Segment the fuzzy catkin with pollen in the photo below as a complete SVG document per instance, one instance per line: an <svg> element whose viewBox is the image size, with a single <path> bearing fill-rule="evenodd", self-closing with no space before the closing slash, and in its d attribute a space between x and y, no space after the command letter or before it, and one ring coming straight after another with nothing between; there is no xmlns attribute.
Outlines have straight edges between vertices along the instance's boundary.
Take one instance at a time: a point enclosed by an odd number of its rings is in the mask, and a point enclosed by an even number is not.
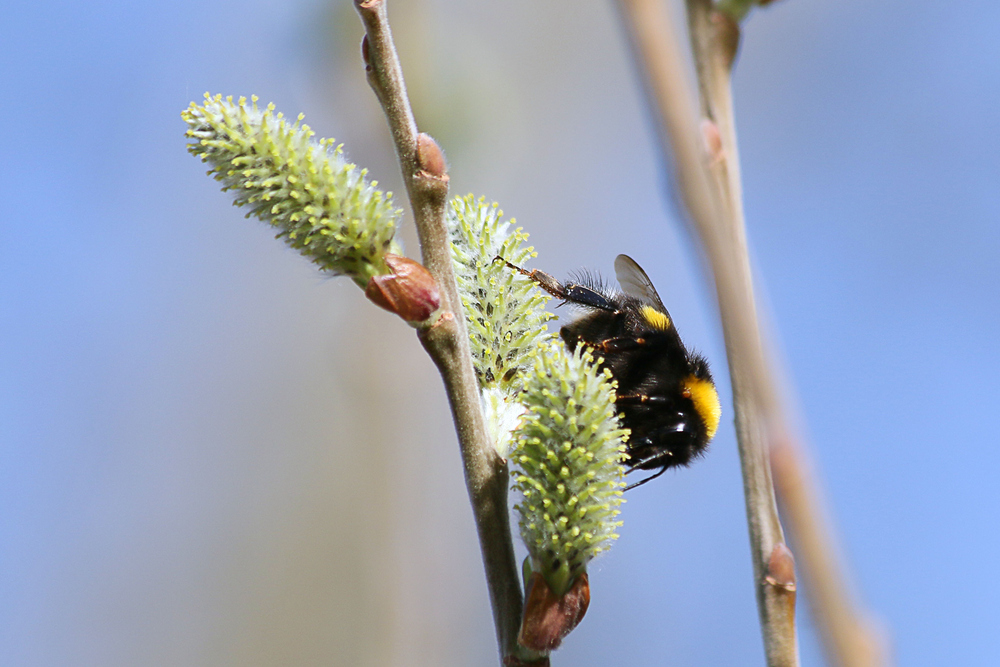
<svg viewBox="0 0 1000 667"><path fill-rule="evenodd" d="M278 235L330 275L348 275L363 288L372 276L389 273L383 258L387 252L399 252L394 240L400 211L392 206L391 193L384 193L366 180L367 171L347 162L340 147L331 139L313 140L315 133L299 119L291 124L271 105L260 111L254 96L249 106L246 99L206 95L202 104L193 103L181 115L188 125L189 151L211 166L209 173L234 194L234 205L248 207L251 215L279 229Z"/></svg>

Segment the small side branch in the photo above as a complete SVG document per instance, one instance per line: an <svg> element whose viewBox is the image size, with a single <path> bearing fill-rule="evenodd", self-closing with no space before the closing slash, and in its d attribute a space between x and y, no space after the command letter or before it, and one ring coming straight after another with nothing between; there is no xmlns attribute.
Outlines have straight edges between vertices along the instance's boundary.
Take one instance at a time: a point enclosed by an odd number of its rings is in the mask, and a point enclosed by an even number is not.
<svg viewBox="0 0 1000 667"><path fill-rule="evenodd" d="M772 445L771 452L773 474L782 512L789 526L801 563L808 591L809 604L831 665L838 667L880 667L890 664L888 647L880 627L858 603L853 594L829 518L824 509L819 484L802 446L791 437L777 439Z"/></svg>
<svg viewBox="0 0 1000 667"><path fill-rule="evenodd" d="M501 658L505 663L529 665L534 658L517 645L523 599L510 531L507 505L508 473L506 464L496 453L486 433L477 381L474 373L465 321L453 271L445 218L448 195L448 177L443 156L435 141L425 134L418 134L388 22L384 0L354 0L366 31L361 47L368 80L386 115L414 216L424 264L438 282L441 292L442 315L435 324L420 331L420 340L438 368L444 381L460 445L467 485L478 531Z"/></svg>
<svg viewBox="0 0 1000 667"><path fill-rule="evenodd" d="M718 129L701 127L696 116L697 98L691 90L677 33L660 0L619 0L637 62L645 77L648 96L661 125L664 154L674 158L681 194L709 261L714 278L732 380L737 436L741 459L756 597L767 659L770 667L795 667L799 664L795 621L795 575L791 552L787 549L775 502L768 452L774 408L768 388L768 374L763 356L744 230L728 74L735 48L722 33L713 33L710 48L699 55L713 59L698 67L703 77L703 67L724 68L726 91L713 87L713 105L725 113L715 123ZM693 11L711 10L710 1L691 3Z"/></svg>

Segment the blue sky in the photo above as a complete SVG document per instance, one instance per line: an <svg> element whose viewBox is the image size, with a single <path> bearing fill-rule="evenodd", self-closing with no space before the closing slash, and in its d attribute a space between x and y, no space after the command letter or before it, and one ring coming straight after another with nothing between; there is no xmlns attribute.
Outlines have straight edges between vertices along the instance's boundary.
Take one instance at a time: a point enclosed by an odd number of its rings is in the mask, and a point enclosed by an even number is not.
<svg viewBox="0 0 1000 667"><path fill-rule="evenodd" d="M348 154L388 188L401 193L385 128L357 61L360 26L348 3L41 2L10 7L1 30L0 77L9 100L0 181L0 654L8 665L493 664L494 648L478 552L443 392L429 362L406 327L368 305L348 281L323 278L255 221L246 221L185 150L180 110L207 91L258 96L344 142ZM899 665L994 665L1000 648L998 432L1000 425L998 260L1000 256L1000 65L995 36L1000 8L983 0L963 3L785 0L749 18L737 70L735 93L750 240L762 293L839 533L862 598L889 628ZM426 0L389 6L420 125L438 138L448 154L454 194L474 192L496 200L532 234L540 268L559 276L584 265L611 275L614 255L628 252L649 271L686 341L709 356L728 401L721 336L699 258L662 189L665 174L615 13L606 3ZM554 660L554 664L761 664L734 435L727 415L707 458L629 495L620 543L593 567L591 612ZM801 603L804 664L821 664L805 592Z"/></svg>

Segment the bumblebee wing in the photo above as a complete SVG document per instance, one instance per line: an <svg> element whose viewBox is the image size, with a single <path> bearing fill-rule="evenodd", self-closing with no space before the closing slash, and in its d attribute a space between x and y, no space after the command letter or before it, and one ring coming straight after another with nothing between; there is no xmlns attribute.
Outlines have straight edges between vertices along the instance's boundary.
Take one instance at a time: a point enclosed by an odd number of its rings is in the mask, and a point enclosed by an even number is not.
<svg viewBox="0 0 1000 667"><path fill-rule="evenodd" d="M616 276L621 288L625 294L635 299L641 304L637 309L637 315L644 320L646 324L654 330L667 335L680 345L680 340L669 314L644 270L632 259L626 255L620 253L615 260Z"/></svg>
<svg viewBox="0 0 1000 667"><path fill-rule="evenodd" d="M666 315L667 311L648 276L644 271L633 259L626 255L621 254L616 257L614 266L617 280L624 293L637 299L644 303L652 306L659 311Z"/></svg>

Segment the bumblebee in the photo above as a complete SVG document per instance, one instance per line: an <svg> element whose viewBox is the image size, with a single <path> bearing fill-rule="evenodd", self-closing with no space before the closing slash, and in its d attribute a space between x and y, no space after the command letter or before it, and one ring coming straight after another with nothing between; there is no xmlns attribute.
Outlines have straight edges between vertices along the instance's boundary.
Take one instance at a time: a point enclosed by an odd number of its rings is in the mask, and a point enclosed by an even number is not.
<svg viewBox="0 0 1000 667"><path fill-rule="evenodd" d="M645 484L673 467L684 466L703 453L717 430L721 414L720 400L705 357L685 349L671 318L646 273L633 259L623 254L615 259L615 271L620 291L607 286L593 276L583 275L574 282L561 283L548 274L537 270L529 271L506 262L507 266L530 278L553 296L582 309L581 315L561 328L560 335L571 351L582 343L594 350L617 382L616 406L622 417L623 426L629 429L627 474L640 470L658 470L655 474L629 486L626 490Z"/></svg>

